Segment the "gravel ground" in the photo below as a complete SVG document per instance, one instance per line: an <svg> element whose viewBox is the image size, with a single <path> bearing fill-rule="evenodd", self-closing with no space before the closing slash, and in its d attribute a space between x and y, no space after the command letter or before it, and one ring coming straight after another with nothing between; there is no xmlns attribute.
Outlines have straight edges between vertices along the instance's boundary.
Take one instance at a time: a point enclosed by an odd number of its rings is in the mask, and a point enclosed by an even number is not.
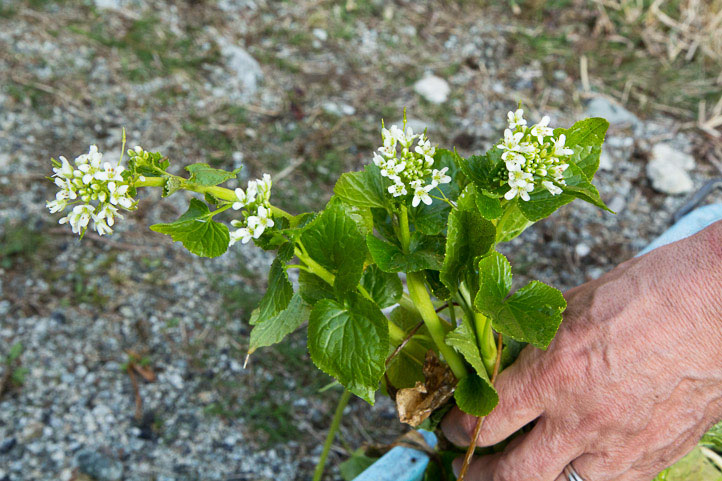
<svg viewBox="0 0 722 481"><path fill-rule="evenodd" d="M430 139L466 154L488 147L502 131L506 112L522 99L533 119L549 112L555 125L566 125L586 115L608 116L613 122L597 184L615 216L576 201L504 247L523 281L533 276L564 289L594 278L635 253L669 226L674 212L708 179L720 176L710 139L660 111L631 112L601 93L588 92L572 70L551 61L514 61L522 21L470 4L362 1L339 3L316 1L283 2L240 0L169 2L110 0L55 2L0 2L0 360L16 342L24 347L19 363L27 370L22 385L9 385L0 399L0 480L309 480L338 391L318 391L331 380L311 367L301 336L254 356L247 370L242 368L248 333L247 317L263 289L270 258L257 249L236 246L218 260L198 259L146 227L182 214L188 198L179 193L161 202L156 192L143 192L139 211L125 217L109 240L89 234L81 243L43 208L54 187L46 181L50 156L77 156L93 142L114 157L124 126L130 143L160 150L174 160L177 173L187 162L206 161L223 168L244 167L243 175L275 174L274 196L279 204L295 212L322 207L338 174L366 163L378 136L378 119L398 120L405 106L414 127L428 126ZM338 479L337 464L361 443L390 443L401 431L389 401L380 398L373 409L358 399L351 401L326 479ZM136 376L138 395L127 369L129 360L142 366L151 381ZM719 192L706 201L722 200Z"/></svg>

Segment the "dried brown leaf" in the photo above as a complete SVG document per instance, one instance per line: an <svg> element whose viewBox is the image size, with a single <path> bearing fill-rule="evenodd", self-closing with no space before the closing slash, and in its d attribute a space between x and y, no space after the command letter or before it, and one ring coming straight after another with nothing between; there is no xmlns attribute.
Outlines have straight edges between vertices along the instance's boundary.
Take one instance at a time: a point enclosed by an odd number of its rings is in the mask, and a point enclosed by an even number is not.
<svg viewBox="0 0 722 481"><path fill-rule="evenodd" d="M419 425L437 409L445 404L453 395L456 384L456 378L448 367L439 360L431 349L427 354L423 368L425 383L417 382L414 388L406 388L399 390L396 396L396 402L399 418L403 422L415 427Z"/></svg>

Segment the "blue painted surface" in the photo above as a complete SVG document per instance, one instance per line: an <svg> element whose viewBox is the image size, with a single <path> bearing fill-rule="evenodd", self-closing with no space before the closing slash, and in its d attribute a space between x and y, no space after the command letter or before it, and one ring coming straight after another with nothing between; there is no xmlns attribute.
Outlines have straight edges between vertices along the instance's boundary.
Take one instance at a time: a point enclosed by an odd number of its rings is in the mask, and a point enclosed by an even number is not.
<svg viewBox="0 0 722 481"><path fill-rule="evenodd" d="M702 230L717 221L722 220L722 204L711 204L697 209L684 216L675 224L641 251L638 255L643 255L656 248L690 236Z"/></svg>
<svg viewBox="0 0 722 481"><path fill-rule="evenodd" d="M353 481L421 481L429 460L428 456L423 452L404 447L395 447L387 453ZM713 204L695 210L685 216L638 254L642 255L656 248L676 241L692 235L696 233L717 221L722 220L722 204ZM420 430L429 445L435 448L437 441L433 433Z"/></svg>
<svg viewBox="0 0 722 481"><path fill-rule="evenodd" d="M429 461L429 457L424 453L420 451L405 447L397 446L392 449L383 456L376 462L357 477L353 481L421 481ZM436 447L437 440L434 434L423 430L418 430L424 437L429 446Z"/></svg>

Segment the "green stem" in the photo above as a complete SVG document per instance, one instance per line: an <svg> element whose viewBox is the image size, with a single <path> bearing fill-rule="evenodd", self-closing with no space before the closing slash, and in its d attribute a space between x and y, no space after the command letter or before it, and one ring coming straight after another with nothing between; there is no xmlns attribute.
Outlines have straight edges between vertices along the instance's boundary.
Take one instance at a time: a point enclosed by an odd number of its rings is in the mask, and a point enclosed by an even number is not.
<svg viewBox="0 0 722 481"><path fill-rule="evenodd" d="M497 355L497 347L493 332L491 319L480 313L474 312L474 321L477 338L483 362L490 377L492 374L495 366Z"/></svg>
<svg viewBox="0 0 722 481"><path fill-rule="evenodd" d="M351 395L350 391L344 389L335 411L329 431L325 440L321 456L314 472L313 481L320 481L322 477L327 459L329 453L338 430L343 416L343 412L350 399Z"/></svg>
<svg viewBox="0 0 722 481"><path fill-rule="evenodd" d="M402 248L404 252L407 252L409 247L410 241L410 233L408 219L408 215L407 210L405 205L402 205L400 209L399 216L400 238Z"/></svg>
<svg viewBox="0 0 722 481"><path fill-rule="evenodd" d="M455 376L459 379L463 378L468 374L465 366L461 358L456 351L445 343L446 330L442 322L436 313L428 292L424 283L423 273L407 273L407 284L410 296L420 313L422 318L430 333L434 342L448 364Z"/></svg>
<svg viewBox="0 0 722 481"><path fill-rule="evenodd" d="M143 180L139 180L134 183L134 187L161 187L165 184L165 179L161 177L149 177L145 176Z"/></svg>

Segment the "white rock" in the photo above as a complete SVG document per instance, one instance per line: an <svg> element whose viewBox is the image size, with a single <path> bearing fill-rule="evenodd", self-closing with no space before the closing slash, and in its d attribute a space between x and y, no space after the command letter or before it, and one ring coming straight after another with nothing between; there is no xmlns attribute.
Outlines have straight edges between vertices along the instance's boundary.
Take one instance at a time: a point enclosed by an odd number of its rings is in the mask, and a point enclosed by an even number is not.
<svg viewBox="0 0 722 481"><path fill-rule="evenodd" d="M440 104L446 101L450 92L450 88L447 82L441 78L433 75L429 75L417 81L414 85L415 92L423 97L428 101L435 104Z"/></svg>
<svg viewBox="0 0 722 481"><path fill-rule="evenodd" d="M695 161L690 155L674 149L671 145L664 143L660 143L655 145L652 149L651 157L647 165L647 175L654 189L660 192L672 195L677 195L690 192L695 185L687 172L695 167Z"/></svg>
<svg viewBox="0 0 722 481"><path fill-rule="evenodd" d="M235 76L230 79L230 82L240 90L242 95L247 98L258 91L258 84L263 78L263 73L259 63L241 47L222 37L218 37L217 41L223 56L226 57L226 64Z"/></svg>
<svg viewBox="0 0 722 481"><path fill-rule="evenodd" d="M580 243L575 246L575 251L578 257L582 258L587 256L591 251L590 247L584 243Z"/></svg>
<svg viewBox="0 0 722 481"><path fill-rule="evenodd" d="M587 114L592 117L601 117L607 119L611 125L627 125L635 127L640 123L639 119L632 113L619 104L604 97L595 97L587 104Z"/></svg>
<svg viewBox="0 0 722 481"><path fill-rule="evenodd" d="M327 40L328 36L328 33L323 29L319 28L315 28L312 32L315 37L319 40L323 42Z"/></svg>
<svg viewBox="0 0 722 481"><path fill-rule="evenodd" d="M349 116L354 115L356 111L354 107L348 104L344 103L336 103L329 101L322 103L322 109L328 114L340 117L345 116Z"/></svg>

